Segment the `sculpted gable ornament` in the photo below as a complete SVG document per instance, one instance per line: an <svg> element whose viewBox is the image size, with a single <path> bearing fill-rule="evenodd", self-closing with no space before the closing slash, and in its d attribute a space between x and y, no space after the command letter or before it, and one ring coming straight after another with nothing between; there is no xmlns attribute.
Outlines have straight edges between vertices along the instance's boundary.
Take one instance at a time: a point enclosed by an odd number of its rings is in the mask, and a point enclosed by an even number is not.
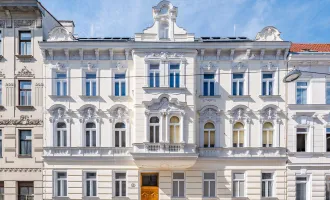
<svg viewBox="0 0 330 200"><path fill-rule="evenodd" d="M110 116L110 122L122 121L129 122L129 112L128 108L123 105L117 105L113 107L109 110Z"/></svg>
<svg viewBox="0 0 330 200"><path fill-rule="evenodd" d="M21 114L20 119L0 119L0 125L42 125L43 123L43 121L39 119L30 119L28 115L22 115Z"/></svg>
<svg viewBox="0 0 330 200"><path fill-rule="evenodd" d="M247 108L243 108L242 107L232 110L228 111L228 113L230 117L230 122L233 123L237 122L238 121L246 121L248 123L252 122L251 121L251 117L250 119L249 112L250 114L251 110Z"/></svg>
<svg viewBox="0 0 330 200"><path fill-rule="evenodd" d="M47 42L48 41L73 41L74 39L73 35L67 30L63 27L55 27L55 28L51 30L49 34Z"/></svg>
<svg viewBox="0 0 330 200"><path fill-rule="evenodd" d="M220 120L221 111L220 110L219 111L217 107L213 106L208 106L204 108L199 112L200 116L200 121L203 122L207 121L208 120L219 122Z"/></svg>
<svg viewBox="0 0 330 200"><path fill-rule="evenodd" d="M271 26L266 26L268 27L263 28L257 35L255 40L258 41L282 41L284 40L280 38L280 33L275 27Z"/></svg>
<svg viewBox="0 0 330 200"><path fill-rule="evenodd" d="M16 73L18 74L15 74L15 77L34 77L34 75L30 70L29 71L25 65L21 70Z"/></svg>

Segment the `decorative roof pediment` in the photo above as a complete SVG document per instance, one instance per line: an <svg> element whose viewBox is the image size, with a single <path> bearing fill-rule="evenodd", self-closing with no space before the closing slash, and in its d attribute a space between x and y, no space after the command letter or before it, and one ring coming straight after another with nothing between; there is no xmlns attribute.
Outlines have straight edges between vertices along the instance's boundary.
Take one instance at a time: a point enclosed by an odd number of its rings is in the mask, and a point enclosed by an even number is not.
<svg viewBox="0 0 330 200"><path fill-rule="evenodd" d="M271 26L268 26L264 28L256 35L256 41L282 41L284 40L280 38L280 34L281 34L275 27Z"/></svg>
<svg viewBox="0 0 330 200"><path fill-rule="evenodd" d="M52 29L49 33L47 41L73 41L74 39L73 35L66 29L63 27L56 27Z"/></svg>
<svg viewBox="0 0 330 200"><path fill-rule="evenodd" d="M35 76L33 72L26 68L28 67L24 66L22 69L15 74L15 77L33 77Z"/></svg>

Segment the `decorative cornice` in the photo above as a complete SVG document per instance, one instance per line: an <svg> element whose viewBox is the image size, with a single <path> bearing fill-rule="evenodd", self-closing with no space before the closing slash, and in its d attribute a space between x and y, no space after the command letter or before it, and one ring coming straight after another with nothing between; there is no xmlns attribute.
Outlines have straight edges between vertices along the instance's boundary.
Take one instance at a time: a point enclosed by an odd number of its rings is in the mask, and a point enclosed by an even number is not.
<svg viewBox="0 0 330 200"><path fill-rule="evenodd" d="M40 168L0 168L0 172L42 172L42 169Z"/></svg>
<svg viewBox="0 0 330 200"><path fill-rule="evenodd" d="M0 119L0 125L43 125L43 121L40 119L30 119L28 115L22 115L21 114L20 119Z"/></svg>
<svg viewBox="0 0 330 200"><path fill-rule="evenodd" d="M34 23L35 20L14 20L14 26L15 28L22 27L33 27Z"/></svg>
<svg viewBox="0 0 330 200"><path fill-rule="evenodd" d="M35 76L30 70L29 71L25 65L22 69L15 74L15 77L32 77L34 78Z"/></svg>

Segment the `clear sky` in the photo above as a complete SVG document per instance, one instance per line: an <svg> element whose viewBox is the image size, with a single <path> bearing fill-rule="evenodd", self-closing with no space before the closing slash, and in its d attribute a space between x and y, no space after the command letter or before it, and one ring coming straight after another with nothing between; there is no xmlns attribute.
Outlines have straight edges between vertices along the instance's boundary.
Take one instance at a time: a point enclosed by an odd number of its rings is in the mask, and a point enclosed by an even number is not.
<svg viewBox="0 0 330 200"><path fill-rule="evenodd" d="M221 37L234 36L234 24L236 24L236 36L244 36L254 39L257 33L264 27L270 25L275 26L281 33L281 37L285 40L289 40L295 42L318 43L330 43L330 0L171 0L174 6L178 7L178 13L177 24L181 27L185 28L189 33L195 33L195 37L210 36L219 36ZM158 4L159 0L39 0L58 20L72 20L76 23L75 32L80 37L133 37L134 33L138 33L153 23L152 14L152 7Z"/></svg>

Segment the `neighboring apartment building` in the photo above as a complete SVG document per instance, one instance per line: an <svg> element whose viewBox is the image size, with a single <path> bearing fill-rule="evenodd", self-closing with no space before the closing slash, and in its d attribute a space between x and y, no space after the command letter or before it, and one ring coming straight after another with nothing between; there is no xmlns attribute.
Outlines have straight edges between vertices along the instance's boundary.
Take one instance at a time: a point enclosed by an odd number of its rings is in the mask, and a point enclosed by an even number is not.
<svg viewBox="0 0 330 200"><path fill-rule="evenodd" d="M2 0L0 3L0 107L0 199L11 200L42 199L42 167L43 113L42 103L43 99L43 83L42 79L43 75L43 60L38 42L43 41L43 34L42 13L38 6L37 1L29 0L20 1Z"/></svg>
<svg viewBox="0 0 330 200"><path fill-rule="evenodd" d="M293 199L312 200L330 200L330 116L330 57L330 44L293 44L291 46L288 66L291 71L294 67L302 71L302 75L297 81L287 84L288 98L287 96L288 112L287 140L288 156L288 182L287 187L289 200ZM317 72L315 73L307 73L309 72Z"/></svg>
<svg viewBox="0 0 330 200"><path fill-rule="evenodd" d="M258 33L255 41L242 37L207 37L197 38L175 24L179 10L167 1L162 1L152 9L154 24L142 32L135 34L135 38L74 38L73 22L53 28L39 45L45 61L43 70L44 84L44 106L46 110L44 127L45 137L44 150L43 199L87 199L95 197L99 199L200 199L204 198L217 199L250 199L273 198L281 200L286 199L286 121L285 84L281 83L287 68L287 57L291 43L281 39L279 31L273 27L266 27Z"/></svg>

